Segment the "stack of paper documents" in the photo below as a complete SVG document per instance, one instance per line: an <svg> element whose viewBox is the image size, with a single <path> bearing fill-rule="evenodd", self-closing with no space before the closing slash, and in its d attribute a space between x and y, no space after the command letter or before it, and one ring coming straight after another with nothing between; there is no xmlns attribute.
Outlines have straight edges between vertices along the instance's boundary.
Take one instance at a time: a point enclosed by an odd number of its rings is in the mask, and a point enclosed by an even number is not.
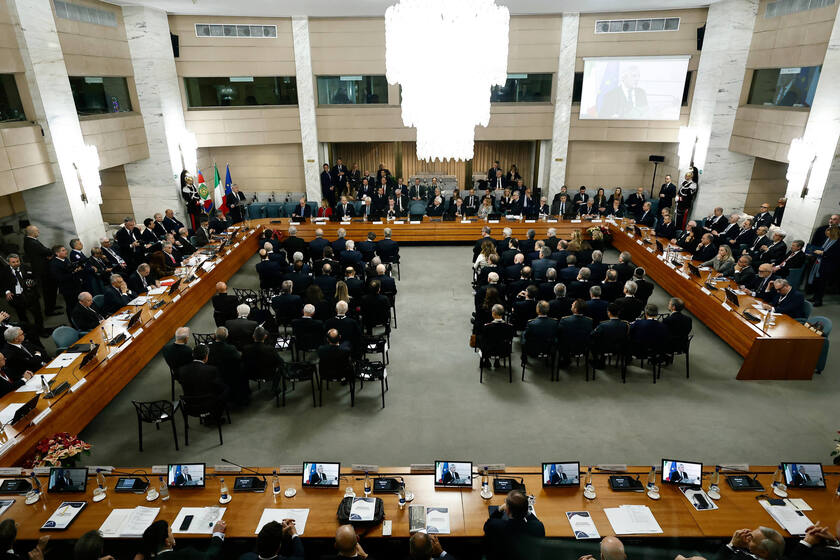
<svg viewBox="0 0 840 560"><path fill-rule="evenodd" d="M585 511L578 511L574 512L566 512L567 518L575 535L575 538L579 540L586 539L599 539L600 537L594 522L589 512Z"/></svg>
<svg viewBox="0 0 840 560"><path fill-rule="evenodd" d="M153 523L161 508L152 508L139 506L132 509L129 508L112 510L99 530L104 538L138 538L142 536L144 531Z"/></svg>
<svg viewBox="0 0 840 560"><path fill-rule="evenodd" d="M356 521L372 521L374 518L376 499L370 497L366 498L362 497L360 498L354 498L352 505L349 518L351 522Z"/></svg>
<svg viewBox="0 0 840 560"><path fill-rule="evenodd" d="M436 507L417 505L411 505L409 508L409 528L411 533L420 531L424 531L430 534L450 534L450 517L448 507Z"/></svg>
<svg viewBox="0 0 840 560"><path fill-rule="evenodd" d="M303 536L310 509L289 509L265 508L259 522L254 534L259 534L263 527L270 522L275 521L279 523L287 519L291 519L294 521L297 534Z"/></svg>
<svg viewBox="0 0 840 560"><path fill-rule="evenodd" d="M32 392L43 393L43 383L49 384L56 376L56 374L38 374L29 379L25 384L16 390L16 392Z"/></svg>
<svg viewBox="0 0 840 560"><path fill-rule="evenodd" d="M807 529L813 524L804 513L794 507L783 502L782 505L772 504L766 500L758 500L762 506L780 526L786 530L792 535L805 535Z"/></svg>
<svg viewBox="0 0 840 560"><path fill-rule="evenodd" d="M608 508L604 510L613 529L616 535L649 534L664 533L649 508L643 505L622 505L617 508Z"/></svg>

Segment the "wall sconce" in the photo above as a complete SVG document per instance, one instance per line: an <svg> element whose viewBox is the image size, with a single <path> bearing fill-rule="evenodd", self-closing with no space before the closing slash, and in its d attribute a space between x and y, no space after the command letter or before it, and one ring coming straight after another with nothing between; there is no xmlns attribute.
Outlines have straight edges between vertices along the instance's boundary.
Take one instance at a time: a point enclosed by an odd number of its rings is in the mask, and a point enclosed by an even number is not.
<svg viewBox="0 0 840 560"><path fill-rule="evenodd" d="M101 191L101 180L99 172L100 161L97 148L91 145L84 145L78 152L74 160L73 165L76 170L81 192L81 198L84 203L102 204Z"/></svg>
<svg viewBox="0 0 840 560"><path fill-rule="evenodd" d="M792 140L788 154L788 160L789 162L786 177L788 181L788 191L800 189L800 198L805 198L808 193L808 185L812 169L817 156L815 147L811 142L807 141L803 138L797 138Z"/></svg>

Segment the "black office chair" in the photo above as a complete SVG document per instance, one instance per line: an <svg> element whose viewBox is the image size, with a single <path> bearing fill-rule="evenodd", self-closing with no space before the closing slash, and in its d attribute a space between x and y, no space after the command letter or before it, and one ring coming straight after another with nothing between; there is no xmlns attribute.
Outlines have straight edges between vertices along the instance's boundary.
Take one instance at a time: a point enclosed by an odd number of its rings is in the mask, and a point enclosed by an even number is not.
<svg viewBox="0 0 840 560"><path fill-rule="evenodd" d="M385 393L388 389L387 371L383 362L374 362L364 359L359 361L355 365L355 377L360 380L360 386L359 390L363 390L365 381L380 381L381 389L382 408L385 408Z"/></svg>
<svg viewBox="0 0 840 560"><path fill-rule="evenodd" d="M205 345L209 346L215 342L215 333L206 334L196 333L192 333L195 345Z"/></svg>
<svg viewBox="0 0 840 560"><path fill-rule="evenodd" d="M654 384L661 375L661 369L666 357L666 353L658 345L650 344L639 345L631 341L627 355L627 361L637 357L640 361L640 368L645 369L645 360L652 369L652 380ZM626 366L622 372L622 383L626 383Z"/></svg>
<svg viewBox="0 0 840 560"><path fill-rule="evenodd" d="M615 359L615 364L620 370L623 380L626 374L627 356L627 338L614 340L593 340L590 344L590 352L593 375L593 380L596 380L596 371L602 363L605 367L612 364L613 359Z"/></svg>
<svg viewBox="0 0 840 560"><path fill-rule="evenodd" d="M176 426L174 420L175 412L179 407L180 402L176 401L159 400L146 402L132 401L136 412L138 424L139 446L139 451L143 452L143 423L147 423L154 424L158 431L160 428L160 424L164 422L170 422L172 426L173 435L177 452L179 450L179 446Z"/></svg>
<svg viewBox="0 0 840 560"><path fill-rule="evenodd" d="M397 276L397 280L401 280L400 267L400 258L398 254L392 257L388 256L381 258L381 262L385 265L388 272L390 275L393 271L394 267L396 267Z"/></svg>
<svg viewBox="0 0 840 560"><path fill-rule="evenodd" d="M291 341L292 356L295 361L305 361L307 352L316 352L319 347L324 343L324 338L323 333L319 330L318 334L297 332L293 330L293 335Z"/></svg>
<svg viewBox="0 0 840 560"><path fill-rule="evenodd" d="M681 354L685 356L686 376L687 380L690 376L690 361L689 357L691 341L692 341L694 336L693 334L689 334L685 339L676 343L672 342L671 350L668 354L672 362L676 356ZM660 377L661 375L661 367L660 369Z"/></svg>
<svg viewBox="0 0 840 560"><path fill-rule="evenodd" d="M369 335L363 336L363 355L374 354L381 354L383 363L387 365L389 362L389 343L386 335L381 334L379 335Z"/></svg>
<svg viewBox="0 0 840 560"><path fill-rule="evenodd" d="M485 360L498 359L503 366L506 361L509 375L509 383L512 383L512 339L507 339L506 341L487 346L477 345L483 347L478 348L479 352L480 374L480 383L483 383L483 376ZM524 367L523 374L524 376Z"/></svg>
<svg viewBox="0 0 840 560"><path fill-rule="evenodd" d="M296 382L302 382L309 381L312 389L313 407L317 407L315 392L315 386L317 382L317 366L315 362L283 362L279 369L279 377L281 384L280 393L282 393L282 403L285 408L286 402L287 384L291 381L291 390L294 390Z"/></svg>
<svg viewBox="0 0 840 560"><path fill-rule="evenodd" d="M187 396L181 394L180 401L180 406L184 420L185 436L185 445L189 446L189 429L188 416L198 417L201 423L214 422L218 428L220 445L223 445L222 428L223 421L226 417L228 423L231 423L230 415L226 404L219 401L215 395L208 394L204 395Z"/></svg>
<svg viewBox="0 0 840 560"><path fill-rule="evenodd" d="M521 358L522 373L521 380L525 382L525 372L527 365L527 359L532 358L538 360L545 360L550 369L551 377L551 382L559 378L559 372L555 368L557 352L557 346L555 341L548 342L544 341L528 341L522 349L522 360Z"/></svg>
<svg viewBox="0 0 840 560"><path fill-rule="evenodd" d="M334 381L339 382L346 381L350 387L351 407L354 407L355 397L355 385L354 381L355 375L354 367L351 359L348 356L348 360L343 364L334 368L325 366L322 362L319 362L317 380L319 396L319 406L323 406L323 385L326 381L327 389L329 391L329 382Z"/></svg>

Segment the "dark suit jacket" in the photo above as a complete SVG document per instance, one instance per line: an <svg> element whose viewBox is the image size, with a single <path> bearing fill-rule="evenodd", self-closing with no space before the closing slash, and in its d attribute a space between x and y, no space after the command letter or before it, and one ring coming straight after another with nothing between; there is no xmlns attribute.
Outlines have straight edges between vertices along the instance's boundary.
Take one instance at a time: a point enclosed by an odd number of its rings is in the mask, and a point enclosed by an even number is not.
<svg viewBox="0 0 840 560"><path fill-rule="evenodd" d="M274 560L304 560L304 548L300 537L294 537L289 543L289 548L291 549L288 556L278 555ZM258 556L256 552L247 552L239 557L239 560L258 560Z"/></svg>
<svg viewBox="0 0 840 560"><path fill-rule="evenodd" d="M692 329L692 318L680 312L672 312L671 314L663 318L662 322L667 329L672 346L677 344L681 344L686 340Z"/></svg>
<svg viewBox="0 0 840 560"><path fill-rule="evenodd" d="M752 286L754 284L756 273L752 266L748 266L740 271L733 271L732 276L733 281L738 285L748 286Z"/></svg>
<svg viewBox="0 0 840 560"><path fill-rule="evenodd" d="M347 343L350 345L352 353L354 357L360 356L362 348L362 333L360 325L355 319L345 316L342 319L336 316L326 321L324 325L325 333L333 328L337 330L342 344Z"/></svg>
<svg viewBox="0 0 840 560"><path fill-rule="evenodd" d="M175 373L179 372L180 368L192 362L192 348L186 344L176 344L173 340L166 344L163 349L163 355L166 362Z"/></svg>
<svg viewBox="0 0 840 560"><path fill-rule="evenodd" d="M794 256L790 250L788 253L780 260L778 264L781 268L776 272L780 276L786 278L790 270L805 267L806 257L804 251L798 251Z"/></svg>
<svg viewBox="0 0 840 560"><path fill-rule="evenodd" d="M54 257L49 263L49 267L50 273L57 283L59 291L64 295L72 297L78 294L79 286L72 271L73 266L68 259L60 260Z"/></svg>
<svg viewBox="0 0 840 560"><path fill-rule="evenodd" d="M6 360L6 371L9 377L13 379L20 379L27 370L31 371L35 373L50 359L48 354L43 350L33 345L25 340L22 345L27 351L7 343L3 347L2 352ZM40 351L41 355L39 356L34 353Z"/></svg>
<svg viewBox="0 0 840 560"><path fill-rule="evenodd" d="M301 317L292 321L291 325L295 338L295 342L298 348L308 350L316 349L324 343L324 323L318 319Z"/></svg>
<svg viewBox="0 0 840 560"><path fill-rule="evenodd" d="M303 305L302 299L299 295L291 294L280 294L272 299L271 305L275 312L278 321L288 320L297 318L301 316Z"/></svg>
<svg viewBox="0 0 840 560"><path fill-rule="evenodd" d="M522 335L523 351L529 355L533 356L539 351L549 349L556 341L558 333L558 320L548 317L540 317L538 316L527 323Z"/></svg>
<svg viewBox="0 0 840 560"><path fill-rule="evenodd" d="M545 529L543 523L530 513L522 520L511 519L497 510L490 517L485 523L484 530L485 549L487 553L487 560L527 560L538 556L537 549L541 541L545 536Z"/></svg>
<svg viewBox="0 0 840 560"><path fill-rule="evenodd" d="M699 244L692 250L694 260L698 260L702 262L705 262L714 258L718 251L716 246L712 243L708 244L710 245L703 246Z"/></svg>
<svg viewBox="0 0 840 560"><path fill-rule="evenodd" d="M494 355L505 354L510 348L511 343L515 334L513 326L506 322L502 321L492 321L482 326L481 331L481 335L478 342L484 356L485 357Z"/></svg>
<svg viewBox="0 0 840 560"><path fill-rule="evenodd" d="M608 319L601 322L596 326L591 335L591 348L593 354L599 354L605 352L615 352L623 350L626 346L629 336L629 327L628 323L620 319Z"/></svg>
<svg viewBox="0 0 840 560"><path fill-rule="evenodd" d="M141 241L141 235L139 231L136 227L129 231L124 227L120 227L115 233L114 238L119 249L120 256L124 259L129 260L135 257L142 257L144 250ZM136 241L141 243L136 247L132 247L131 244Z"/></svg>
<svg viewBox="0 0 840 560"><path fill-rule="evenodd" d="M236 317L236 308L239 303L238 297L228 294L217 294L212 297L212 302L215 316L217 314L223 325L225 321L237 318Z"/></svg>
<svg viewBox="0 0 840 560"><path fill-rule="evenodd" d="M186 226L176 218L164 217L163 221L163 225L167 232L176 233L182 228Z"/></svg>
<svg viewBox="0 0 840 560"><path fill-rule="evenodd" d="M717 560L755 560L755 557L746 550L737 548L731 548L726 544L719 549L717 556Z"/></svg>
<svg viewBox="0 0 840 560"><path fill-rule="evenodd" d="M23 243L24 253L29 261L33 272L37 277L41 277L47 269L47 265L53 254L51 250L45 246L37 239L29 237L25 237Z"/></svg>
<svg viewBox="0 0 840 560"><path fill-rule="evenodd" d="M272 377L276 369L283 361L272 344L252 342L244 347L242 352L243 372L251 379L267 379Z"/></svg>
<svg viewBox="0 0 840 560"><path fill-rule="evenodd" d="M661 322L654 319L640 319L630 324L630 340L634 351L647 349L662 350L667 350L667 346L670 339L668 328Z"/></svg>
<svg viewBox="0 0 840 560"><path fill-rule="evenodd" d="M110 315L114 313L134 299L135 295L129 290L124 296L119 290L109 285L104 288L104 294L103 313L106 315Z"/></svg>
<svg viewBox="0 0 840 560"><path fill-rule="evenodd" d="M211 242L210 235L210 231L200 227L195 230L196 246L201 247L206 245Z"/></svg>
<svg viewBox="0 0 840 560"><path fill-rule="evenodd" d="M184 396L215 395L221 395L225 393L227 389L222 382L217 367L194 360L178 369L178 378L184 391Z"/></svg>
<svg viewBox="0 0 840 560"><path fill-rule="evenodd" d="M776 292L772 301L774 312L785 314L793 318L803 318L804 314L804 307L805 299L804 294L795 289L791 289L786 296L782 296L780 292Z"/></svg>
<svg viewBox="0 0 840 560"><path fill-rule="evenodd" d="M783 259L787 251L787 245L782 241L775 243L769 243L767 251L764 251L760 256L760 261L763 263L770 263L776 265Z"/></svg>
<svg viewBox="0 0 840 560"><path fill-rule="evenodd" d="M351 352L340 345L336 345L324 344L317 349L319 360L319 374L322 379L333 379L346 378L352 376L352 371Z"/></svg>
<svg viewBox="0 0 840 560"><path fill-rule="evenodd" d="M246 345L250 343L253 339L253 334L258 325L258 322L245 318L236 318L225 322L225 326L229 332L228 338L230 342L240 350Z"/></svg>
<svg viewBox="0 0 840 560"><path fill-rule="evenodd" d="M671 222L667 224L663 221L657 223L655 230L655 235L658 237L664 237L669 240L675 238L676 233L676 229L675 224Z"/></svg>
<svg viewBox="0 0 840 560"><path fill-rule="evenodd" d="M565 296L561 298L556 298L549 300L549 310L548 315L553 318L560 319L571 314L571 307L572 301L569 297Z"/></svg>
<svg viewBox="0 0 840 560"><path fill-rule="evenodd" d="M608 282L604 281L600 284L602 292L601 298L608 301L614 301L620 297L622 297L623 284L620 284L618 281L614 282Z"/></svg>
<svg viewBox="0 0 840 560"><path fill-rule="evenodd" d="M616 270L618 276L617 280L620 285L623 288L624 283L632 278L635 269L635 265L628 263L621 262L612 266L613 269Z"/></svg>
<svg viewBox="0 0 840 560"><path fill-rule="evenodd" d="M790 560L840 560L840 550L836 547L829 547L820 545L812 547L807 546L797 542L792 551L789 552L787 556Z"/></svg>
<svg viewBox="0 0 840 560"><path fill-rule="evenodd" d="M309 249L310 257L314 260L322 258L323 254L323 250L326 246L330 245L329 241L323 238L317 238L317 237L309 242Z"/></svg>
<svg viewBox="0 0 840 560"><path fill-rule="evenodd" d="M186 548L179 548L170 552L161 552L154 558L164 560L216 560L221 557L223 542L220 538L215 537L211 539L210 544L205 551L200 551L190 547Z"/></svg>
<svg viewBox="0 0 840 560"><path fill-rule="evenodd" d="M147 286L144 286L141 278L138 272L134 272L129 277L126 282L130 291L136 294L141 295L146 293L150 287L154 288L155 284L151 272L145 279Z"/></svg>
<svg viewBox="0 0 840 560"><path fill-rule="evenodd" d="M615 302L620 306L619 318L626 321L631 322L635 321L643 311L645 305L642 300L636 297L631 297L623 296L616 299Z"/></svg>
<svg viewBox="0 0 840 560"><path fill-rule="evenodd" d="M81 303L77 303L72 312L71 316L72 322L76 328L86 332L94 329L99 326L100 321L103 316L95 307L95 303L89 307L85 307Z"/></svg>
<svg viewBox="0 0 840 560"><path fill-rule="evenodd" d="M588 301L585 307L584 314L593 320L593 326L597 326L602 322L608 320L607 308L610 302L599 298L600 299L592 299Z"/></svg>
<svg viewBox="0 0 840 560"><path fill-rule="evenodd" d="M307 245L305 241L299 237L295 236L290 236L284 240L283 247L286 251L288 259L291 262L294 252L301 252L306 260L308 257Z"/></svg>
<svg viewBox="0 0 840 560"><path fill-rule="evenodd" d="M583 349L588 342L591 333L593 329L593 319L584 315L570 315L561 319L559 323L559 331L560 349L562 353L577 352Z"/></svg>

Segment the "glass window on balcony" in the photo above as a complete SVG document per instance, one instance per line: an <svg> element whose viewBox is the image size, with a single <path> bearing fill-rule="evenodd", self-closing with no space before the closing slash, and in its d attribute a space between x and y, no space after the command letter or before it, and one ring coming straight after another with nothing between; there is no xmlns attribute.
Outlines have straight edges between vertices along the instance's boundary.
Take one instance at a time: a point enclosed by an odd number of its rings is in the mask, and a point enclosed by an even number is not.
<svg viewBox="0 0 840 560"><path fill-rule="evenodd" d="M350 104L388 104L388 85L385 75L355 75L351 76L317 76L318 104L323 105L337 104L341 105Z"/></svg>
<svg viewBox="0 0 840 560"><path fill-rule="evenodd" d="M504 86L492 86L491 91L491 103L510 103L525 102L546 103L551 101L552 74L519 73L521 74L509 74Z"/></svg>
<svg viewBox="0 0 840 560"><path fill-rule="evenodd" d="M821 70L821 66L813 66L811 67L802 67L759 69L754 71L747 104L754 105L790 107L811 107Z"/></svg>
<svg viewBox="0 0 840 560"><path fill-rule="evenodd" d="M14 75L12 74L0 74L0 122L24 121L26 119Z"/></svg>
<svg viewBox="0 0 840 560"><path fill-rule="evenodd" d="M78 115L83 116L128 112L132 111L132 107L126 77L111 77L71 76L69 80Z"/></svg>
<svg viewBox="0 0 840 560"><path fill-rule="evenodd" d="M255 76L245 76L241 77L189 77L184 79L185 84L188 107L192 108L207 107L233 107L279 105L296 105L298 101L297 97L296 80L294 76L275 77Z"/></svg>

